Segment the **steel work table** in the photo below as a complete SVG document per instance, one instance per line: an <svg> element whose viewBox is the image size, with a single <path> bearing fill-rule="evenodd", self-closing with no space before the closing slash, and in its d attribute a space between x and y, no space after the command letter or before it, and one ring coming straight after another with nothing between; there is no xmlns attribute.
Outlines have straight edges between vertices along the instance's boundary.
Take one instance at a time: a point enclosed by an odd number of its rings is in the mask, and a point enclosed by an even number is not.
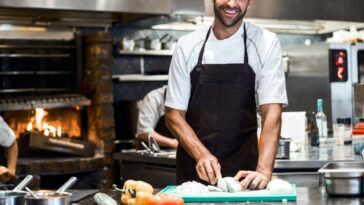
<svg viewBox="0 0 364 205"><path fill-rule="evenodd" d="M290 153L290 159L284 160L276 159L274 167L274 175L302 187L318 187L320 184L320 176L317 172L317 170L329 162L352 161L354 162L363 160L360 155L355 155L353 150L352 145L345 145L337 146L331 142L318 147L310 147L312 146L301 147L300 151ZM121 179L135 178L147 181L158 187L162 187L171 184L175 184L175 174L176 168L175 155L159 156L151 155L146 153L142 154L134 152L122 153L114 153L114 159L119 160Z"/></svg>

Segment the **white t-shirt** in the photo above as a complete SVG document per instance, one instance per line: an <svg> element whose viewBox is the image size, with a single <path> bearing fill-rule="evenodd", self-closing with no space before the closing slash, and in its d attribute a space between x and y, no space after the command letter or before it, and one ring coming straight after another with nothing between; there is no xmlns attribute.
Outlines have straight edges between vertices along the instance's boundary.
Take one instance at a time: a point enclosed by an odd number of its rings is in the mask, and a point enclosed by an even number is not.
<svg viewBox="0 0 364 205"><path fill-rule="evenodd" d="M253 24L245 21L247 33L247 45L249 64L256 74L255 87L258 102L256 103L260 105L271 103L288 104L286 91L284 71L282 65L282 54L279 41L275 34ZM191 90L190 73L197 63L199 54L206 36L209 26L181 37L178 42L170 65L168 87L166 101L165 105L174 109L187 110ZM213 32L211 32L205 48L202 64L221 64L244 63L244 28L242 23L240 28L235 34L228 38L223 40L218 40L215 36Z"/></svg>
<svg viewBox="0 0 364 205"><path fill-rule="evenodd" d="M13 144L16 139L14 131L11 129L3 119L0 115L0 146L7 147L9 147Z"/></svg>
<svg viewBox="0 0 364 205"><path fill-rule="evenodd" d="M139 110L138 114L137 133L145 133L153 131L157 124L159 120L165 113L165 94L167 87L168 86L163 86L163 87L153 90L146 95L143 100L138 103L138 110Z"/></svg>

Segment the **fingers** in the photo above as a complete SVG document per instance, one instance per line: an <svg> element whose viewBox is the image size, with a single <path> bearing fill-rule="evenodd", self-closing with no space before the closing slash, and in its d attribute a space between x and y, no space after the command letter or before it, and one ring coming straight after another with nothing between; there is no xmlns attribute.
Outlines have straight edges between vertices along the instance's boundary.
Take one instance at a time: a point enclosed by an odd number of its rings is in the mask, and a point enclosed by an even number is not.
<svg viewBox="0 0 364 205"><path fill-rule="evenodd" d="M251 183L256 177L257 174L254 172L249 172L241 182L242 189L243 191L248 189Z"/></svg>
<svg viewBox="0 0 364 205"><path fill-rule="evenodd" d="M241 182L242 190L246 190L248 189L252 190L259 189L264 189L267 185L269 181L269 178L263 174L255 171L239 171L235 177L233 177L237 180L241 180L239 179L244 178Z"/></svg>
<svg viewBox="0 0 364 205"><path fill-rule="evenodd" d="M235 180L240 181L241 178L245 178L250 172L251 171L239 171L234 177Z"/></svg>
<svg viewBox="0 0 364 205"><path fill-rule="evenodd" d="M200 179L207 182L211 184L215 184L217 182L217 178L220 177L221 177L221 169L220 165L215 157L207 157L203 159L202 159L197 162L196 169L198 175Z"/></svg>

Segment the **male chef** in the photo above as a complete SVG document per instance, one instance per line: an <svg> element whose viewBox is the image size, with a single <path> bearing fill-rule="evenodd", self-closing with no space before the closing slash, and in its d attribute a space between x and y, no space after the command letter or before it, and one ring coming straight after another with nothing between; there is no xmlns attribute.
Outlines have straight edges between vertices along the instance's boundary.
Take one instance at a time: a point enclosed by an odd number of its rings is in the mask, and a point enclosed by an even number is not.
<svg viewBox="0 0 364 205"><path fill-rule="evenodd" d="M258 26L244 20L244 16L253 0L213 0L215 16L212 26L195 31L180 38L171 62L166 100L166 123L169 129L178 140L179 144L177 151L177 183L193 180L207 182L214 185L219 177L233 176L240 181L243 189L264 189L271 178L280 132L282 105L287 104L287 100L284 73L282 66L282 57L281 48L276 35ZM257 137L257 104L262 114L262 130L259 143Z"/></svg>

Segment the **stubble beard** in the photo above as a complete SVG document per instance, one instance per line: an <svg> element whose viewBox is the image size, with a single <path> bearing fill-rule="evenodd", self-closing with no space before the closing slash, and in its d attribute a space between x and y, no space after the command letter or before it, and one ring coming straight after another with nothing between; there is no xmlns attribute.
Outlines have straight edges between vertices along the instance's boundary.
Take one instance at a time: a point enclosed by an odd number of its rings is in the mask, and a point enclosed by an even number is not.
<svg viewBox="0 0 364 205"><path fill-rule="evenodd" d="M240 10L240 14L235 17L231 22L232 23L228 23L224 18L222 13L220 12L223 12L222 9L227 6L220 6L218 9L214 4L214 11L215 15L217 18L221 23L223 25L226 27L232 27L234 26L243 19L246 13L247 9L247 6L244 11L245 12L241 12Z"/></svg>

